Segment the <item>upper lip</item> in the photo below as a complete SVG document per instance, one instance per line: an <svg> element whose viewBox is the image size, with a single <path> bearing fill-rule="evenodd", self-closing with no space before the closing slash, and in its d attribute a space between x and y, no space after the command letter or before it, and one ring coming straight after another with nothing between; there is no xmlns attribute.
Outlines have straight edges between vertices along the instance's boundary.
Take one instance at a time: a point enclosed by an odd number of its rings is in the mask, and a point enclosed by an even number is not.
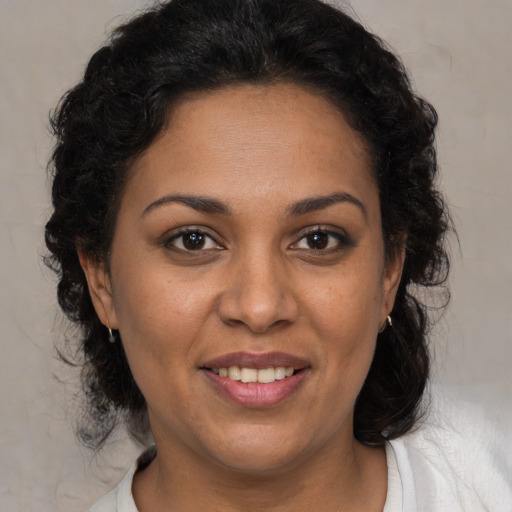
<svg viewBox="0 0 512 512"><path fill-rule="evenodd" d="M258 369L263 369L271 367L292 367L296 370L302 369L310 365L304 359L284 352L267 352L259 353L242 351L244 352L235 352L219 356L205 362L202 366L204 368L216 369L221 368L228 368L236 365L240 367Z"/></svg>

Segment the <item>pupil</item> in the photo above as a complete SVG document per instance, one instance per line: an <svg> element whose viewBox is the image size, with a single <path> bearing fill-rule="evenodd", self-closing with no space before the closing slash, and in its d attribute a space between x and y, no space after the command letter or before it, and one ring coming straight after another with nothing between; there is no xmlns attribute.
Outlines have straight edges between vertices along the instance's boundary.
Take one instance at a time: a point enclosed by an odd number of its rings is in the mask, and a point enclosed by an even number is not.
<svg viewBox="0 0 512 512"><path fill-rule="evenodd" d="M201 249L204 245L204 235L197 233L191 233L184 235L184 241L183 239L184 246L188 249L192 250L196 250Z"/></svg>
<svg viewBox="0 0 512 512"><path fill-rule="evenodd" d="M328 241L328 237L329 236L324 233L315 233L311 235L310 235L308 240L309 246L313 249L323 249L327 247Z"/></svg>

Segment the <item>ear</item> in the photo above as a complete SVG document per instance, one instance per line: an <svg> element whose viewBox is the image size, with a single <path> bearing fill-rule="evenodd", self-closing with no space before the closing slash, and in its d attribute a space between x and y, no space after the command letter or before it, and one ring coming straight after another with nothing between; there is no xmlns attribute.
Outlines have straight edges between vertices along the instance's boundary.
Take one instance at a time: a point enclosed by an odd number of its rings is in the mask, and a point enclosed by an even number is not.
<svg viewBox="0 0 512 512"><path fill-rule="evenodd" d="M383 292L381 306L381 326L385 321L386 317L390 314L393 308L397 291L400 283L405 259L406 241L406 237L404 234L401 241L390 256L386 258L383 280Z"/></svg>
<svg viewBox="0 0 512 512"><path fill-rule="evenodd" d="M86 277L89 291L95 310L102 324L111 329L117 329L117 319L110 281L104 262L95 258L85 254L81 251L77 251L80 263Z"/></svg>

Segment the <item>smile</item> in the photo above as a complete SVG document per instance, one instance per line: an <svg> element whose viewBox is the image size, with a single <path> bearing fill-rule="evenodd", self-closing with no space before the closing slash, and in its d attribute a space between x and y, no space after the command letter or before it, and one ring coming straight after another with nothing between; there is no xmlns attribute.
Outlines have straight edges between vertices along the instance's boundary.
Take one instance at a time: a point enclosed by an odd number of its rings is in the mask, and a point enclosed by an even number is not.
<svg viewBox="0 0 512 512"><path fill-rule="evenodd" d="M227 378L234 381L240 381L243 383L256 383L267 384L282 380L292 376L295 371L293 367L286 367L282 366L259 369L243 367L236 365L225 368L212 369L210 370L221 377Z"/></svg>
<svg viewBox="0 0 512 512"><path fill-rule="evenodd" d="M265 408L274 406L293 395L304 385L312 367L307 361L289 354L278 352L257 353L251 352L237 352L235 353L227 354L206 362L199 368L218 394L239 406L253 408Z"/></svg>

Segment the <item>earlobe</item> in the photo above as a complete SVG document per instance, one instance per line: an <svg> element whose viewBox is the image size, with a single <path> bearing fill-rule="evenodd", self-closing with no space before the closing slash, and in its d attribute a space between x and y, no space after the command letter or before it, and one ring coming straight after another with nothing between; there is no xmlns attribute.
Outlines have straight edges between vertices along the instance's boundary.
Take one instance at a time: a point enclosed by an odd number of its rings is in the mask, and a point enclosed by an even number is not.
<svg viewBox="0 0 512 512"><path fill-rule="evenodd" d="M79 261L86 278L91 299L97 314L102 324L111 329L117 329L117 320L109 275L106 270L104 261L95 258L85 254L81 251L78 251Z"/></svg>

